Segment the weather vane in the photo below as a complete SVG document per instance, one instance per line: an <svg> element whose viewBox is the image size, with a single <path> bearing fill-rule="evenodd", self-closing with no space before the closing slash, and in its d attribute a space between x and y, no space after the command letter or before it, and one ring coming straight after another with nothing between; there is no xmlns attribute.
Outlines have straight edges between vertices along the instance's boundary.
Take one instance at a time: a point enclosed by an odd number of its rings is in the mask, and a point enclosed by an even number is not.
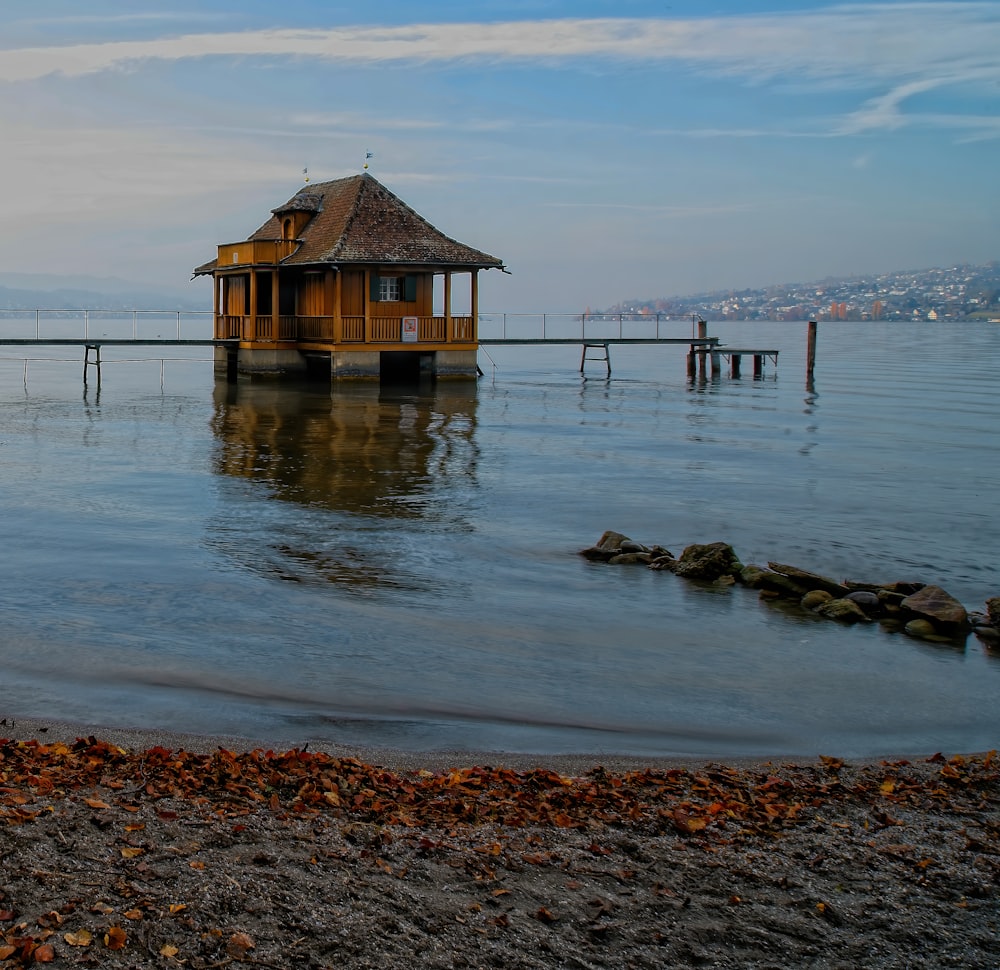
<svg viewBox="0 0 1000 970"><path fill-rule="evenodd" d="M366 155L365 156L366 160L363 166L363 170L367 170L369 167L367 159L374 157L374 153L370 151L366 151Z"/></svg>
<svg viewBox="0 0 1000 970"><path fill-rule="evenodd" d="M307 183L309 182L308 168L306 167L302 169L302 173L304 178L304 182Z"/></svg>

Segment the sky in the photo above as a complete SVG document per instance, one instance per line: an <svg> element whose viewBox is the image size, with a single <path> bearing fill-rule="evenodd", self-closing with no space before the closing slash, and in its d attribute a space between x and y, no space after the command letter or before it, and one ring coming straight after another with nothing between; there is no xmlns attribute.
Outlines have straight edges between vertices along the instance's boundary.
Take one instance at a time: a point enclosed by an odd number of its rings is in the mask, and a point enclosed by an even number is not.
<svg viewBox="0 0 1000 970"><path fill-rule="evenodd" d="M172 0L168 3L115 0L3 0L0 10L0 204L8 228L0 241L0 271L125 278L211 299L210 282L190 279L192 268L214 257L217 244L244 239L309 179L318 182L368 171L447 235L501 258L510 272L481 274L482 310L576 312L630 300L996 260L1000 250L1000 1L852 3L676 0L462 0L343 3L332 0Z"/></svg>

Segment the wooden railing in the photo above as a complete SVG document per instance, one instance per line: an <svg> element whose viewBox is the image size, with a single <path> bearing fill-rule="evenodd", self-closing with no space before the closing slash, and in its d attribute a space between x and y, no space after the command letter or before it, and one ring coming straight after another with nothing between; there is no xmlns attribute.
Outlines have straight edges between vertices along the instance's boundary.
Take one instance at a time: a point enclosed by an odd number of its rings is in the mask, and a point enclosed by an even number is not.
<svg viewBox="0 0 1000 970"><path fill-rule="evenodd" d="M297 341L344 343L403 343L402 317L373 317L369 319L366 334L366 321L364 315L348 315L341 318L339 333L334 316L303 316L283 315L278 318L278 332L274 333L273 318L269 315L240 316L227 314L216 317L216 339L239 339L251 342ZM471 316L452 316L450 334L447 319L444 315L417 317L417 343L436 343L475 342L477 329Z"/></svg>

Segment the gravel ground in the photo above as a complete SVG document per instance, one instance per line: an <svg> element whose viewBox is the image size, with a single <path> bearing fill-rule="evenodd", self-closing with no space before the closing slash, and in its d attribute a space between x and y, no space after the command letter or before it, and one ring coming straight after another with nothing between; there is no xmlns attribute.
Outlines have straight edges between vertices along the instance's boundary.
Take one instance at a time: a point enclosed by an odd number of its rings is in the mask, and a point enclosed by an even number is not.
<svg viewBox="0 0 1000 970"><path fill-rule="evenodd" d="M856 764L825 757L812 764L606 764L553 758L548 765L405 755L375 761L338 753L281 753L181 739L79 737L69 727L20 723L0 746L0 968L35 965L331 968L762 967L1000 967L1000 774L992 755L946 756Z"/></svg>

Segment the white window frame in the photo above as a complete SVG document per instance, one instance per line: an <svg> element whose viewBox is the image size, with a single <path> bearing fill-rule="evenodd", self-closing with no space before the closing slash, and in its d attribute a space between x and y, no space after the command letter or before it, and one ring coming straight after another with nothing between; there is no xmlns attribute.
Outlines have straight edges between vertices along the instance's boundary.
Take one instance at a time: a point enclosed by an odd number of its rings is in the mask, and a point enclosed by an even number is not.
<svg viewBox="0 0 1000 970"><path fill-rule="evenodd" d="M402 301L403 295L402 278L398 276L379 276L379 293L378 298L379 302L398 302Z"/></svg>

